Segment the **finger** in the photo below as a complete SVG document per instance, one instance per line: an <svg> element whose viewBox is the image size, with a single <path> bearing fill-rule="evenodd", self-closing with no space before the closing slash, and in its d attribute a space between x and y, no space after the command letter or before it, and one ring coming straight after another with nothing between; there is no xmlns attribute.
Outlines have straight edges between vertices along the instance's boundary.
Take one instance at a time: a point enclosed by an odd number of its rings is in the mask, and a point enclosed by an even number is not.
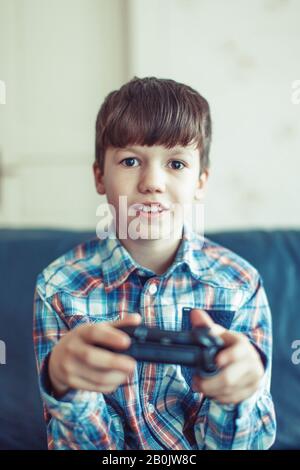
<svg viewBox="0 0 300 470"><path fill-rule="evenodd" d="M192 309L190 313L190 317L191 323L193 327L206 327L210 329L210 333L214 335L220 335L225 331L227 330L220 325L215 323L211 318L205 311L206 310L198 309Z"/></svg>
<svg viewBox="0 0 300 470"><path fill-rule="evenodd" d="M109 371L101 372L94 369L90 369L79 363L76 370L77 376L87 381L96 386L118 386L122 383L125 383L129 377L130 374L118 371Z"/></svg>
<svg viewBox="0 0 300 470"><path fill-rule="evenodd" d="M244 362L241 362L236 363L232 364L223 369L219 374L211 378L206 378L204 379L196 375L193 378L193 383L195 387L208 396L215 396L222 393L231 393L234 388L240 388L244 387L247 382L252 379L253 381L253 375L252 377L247 374L248 370L244 366Z"/></svg>
<svg viewBox="0 0 300 470"><path fill-rule="evenodd" d="M243 393L244 390L250 390L250 388L253 392L258 389L259 381L258 379L252 376L251 377L247 376L246 376L241 383L239 387L233 387L227 388L225 387L219 395L221 395L228 398L228 399L232 396L237 396L241 392Z"/></svg>
<svg viewBox="0 0 300 470"><path fill-rule="evenodd" d="M74 354L77 359L83 364L87 367L96 369L100 371L105 371L114 370L129 373L133 371L136 365L136 361L131 357L125 354L120 354L103 349L98 347L88 346L84 344L83 346L79 346Z"/></svg>
<svg viewBox="0 0 300 470"><path fill-rule="evenodd" d="M222 394L214 398L214 399L222 404L237 404L249 398L256 392L256 388L252 386L248 386L234 392L230 394Z"/></svg>
<svg viewBox="0 0 300 470"><path fill-rule="evenodd" d="M210 316L204 311L206 310L198 309L191 309L190 314L190 318L191 324L195 327L206 327L204 326L211 328L214 326L214 323Z"/></svg>
<svg viewBox="0 0 300 470"><path fill-rule="evenodd" d="M197 375L194 375L192 381L192 390L196 392L200 392L203 393L207 396L212 396L220 391L220 385L219 381L220 380L215 377L210 378L206 378L204 379Z"/></svg>
<svg viewBox="0 0 300 470"><path fill-rule="evenodd" d="M71 388L77 390L81 390L100 393L111 393L116 390L117 386L109 385L98 385L83 378L78 376L74 379L70 385Z"/></svg>
<svg viewBox="0 0 300 470"><path fill-rule="evenodd" d="M115 349L124 349L129 347L131 341L129 335L114 326L118 326L125 325L121 319L118 324L108 323L100 323L85 325L85 328L82 328L80 335L82 340L86 343L92 345L106 346ZM129 323L125 323L131 326L138 324L139 320L135 319L136 320L129 320Z"/></svg>
<svg viewBox="0 0 300 470"><path fill-rule="evenodd" d="M126 314L125 313L124 318L110 322L109 325L111 325L115 327L124 326L133 326L138 325L141 323L142 319L141 315L137 313L132 313L134 314Z"/></svg>
<svg viewBox="0 0 300 470"><path fill-rule="evenodd" d="M223 328L223 330L224 331L220 332L220 335L223 340L225 344L225 347L230 346L235 344L239 341L241 340L244 341L243 345L247 339L245 335L234 331Z"/></svg>
<svg viewBox="0 0 300 470"><path fill-rule="evenodd" d="M245 346L244 342L238 341L236 341L232 346L228 346L216 355L216 363L219 368L223 368L227 366L232 363L237 362L244 358L247 354L248 350Z"/></svg>

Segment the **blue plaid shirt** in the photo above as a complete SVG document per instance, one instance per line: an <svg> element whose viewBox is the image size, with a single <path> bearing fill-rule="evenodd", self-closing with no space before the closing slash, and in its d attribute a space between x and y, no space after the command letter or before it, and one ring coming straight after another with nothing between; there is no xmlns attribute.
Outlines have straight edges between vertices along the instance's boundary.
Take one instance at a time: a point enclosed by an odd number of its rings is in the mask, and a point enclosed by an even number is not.
<svg viewBox="0 0 300 470"><path fill-rule="evenodd" d="M185 224L182 240L173 263L163 275L157 275L136 262L118 239L109 238L102 240L95 238L76 247L52 263L38 276L34 300L34 343L46 424L49 449L137 450L256 449L268 449L275 439L276 422L270 390L272 343L270 310L260 276L253 266L229 250L195 233ZM53 347L70 329L88 322L114 321L129 313L140 312L145 325L179 331L191 328L188 312L192 307L206 310L216 322L229 329L244 333L260 352L265 365L265 374L256 393L237 405L219 403L191 389L193 369L176 365L138 362L133 375L113 393L99 393L72 389L59 399L54 398L48 376L48 360ZM143 283L140 276L149 276Z"/></svg>

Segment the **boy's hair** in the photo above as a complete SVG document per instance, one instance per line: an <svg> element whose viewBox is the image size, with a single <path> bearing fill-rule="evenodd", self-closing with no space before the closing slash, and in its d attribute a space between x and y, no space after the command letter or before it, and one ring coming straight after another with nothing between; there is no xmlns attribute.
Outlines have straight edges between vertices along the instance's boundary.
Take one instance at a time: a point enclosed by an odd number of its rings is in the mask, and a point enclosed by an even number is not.
<svg viewBox="0 0 300 470"><path fill-rule="evenodd" d="M121 148L131 145L163 145L169 149L177 145L186 146L190 144L196 144L200 154L200 174L209 167L209 151L211 139L211 120L208 102L194 89L186 85L170 79L161 79L154 77L141 78L135 77L118 90L113 91L107 95L99 111L96 122L95 158L103 174L104 170L104 158L106 149L110 146Z"/></svg>

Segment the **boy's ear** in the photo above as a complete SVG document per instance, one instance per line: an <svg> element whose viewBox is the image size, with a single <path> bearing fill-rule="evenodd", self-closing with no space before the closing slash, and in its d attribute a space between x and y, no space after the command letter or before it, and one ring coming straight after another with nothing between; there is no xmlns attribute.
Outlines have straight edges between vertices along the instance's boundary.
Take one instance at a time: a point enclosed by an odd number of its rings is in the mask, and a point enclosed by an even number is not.
<svg viewBox="0 0 300 470"><path fill-rule="evenodd" d="M197 187L196 189L194 198L197 200L201 200L204 196L205 189L207 181L209 175L209 171L208 170L204 170L201 174L200 178L199 178Z"/></svg>
<svg viewBox="0 0 300 470"><path fill-rule="evenodd" d="M95 161L93 165L93 169L95 182L97 193L102 195L106 193L104 184L103 179L103 175L98 164L99 163Z"/></svg>

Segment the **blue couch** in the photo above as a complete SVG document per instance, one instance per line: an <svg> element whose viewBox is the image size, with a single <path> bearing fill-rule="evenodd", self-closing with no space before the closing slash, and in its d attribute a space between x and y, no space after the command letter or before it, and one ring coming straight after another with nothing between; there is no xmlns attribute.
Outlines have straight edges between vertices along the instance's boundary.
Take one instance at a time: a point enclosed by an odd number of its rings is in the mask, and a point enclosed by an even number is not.
<svg viewBox="0 0 300 470"><path fill-rule="evenodd" d="M54 259L82 241L95 236L93 233L56 230L19 230L1 229L0 234L0 294L0 339L6 346L6 364L0 365L0 449L47 449L46 436L42 413L42 407L37 384L36 368L32 340L32 315L33 293L37 274ZM274 449L300 449L300 365L293 364L291 359L293 351L291 346L293 341L300 338L300 318L298 305L300 285L300 230L284 230L280 231L241 231L207 234L212 239L231 249L251 262L261 272L272 310L274 342L272 392L277 413L278 431Z"/></svg>

